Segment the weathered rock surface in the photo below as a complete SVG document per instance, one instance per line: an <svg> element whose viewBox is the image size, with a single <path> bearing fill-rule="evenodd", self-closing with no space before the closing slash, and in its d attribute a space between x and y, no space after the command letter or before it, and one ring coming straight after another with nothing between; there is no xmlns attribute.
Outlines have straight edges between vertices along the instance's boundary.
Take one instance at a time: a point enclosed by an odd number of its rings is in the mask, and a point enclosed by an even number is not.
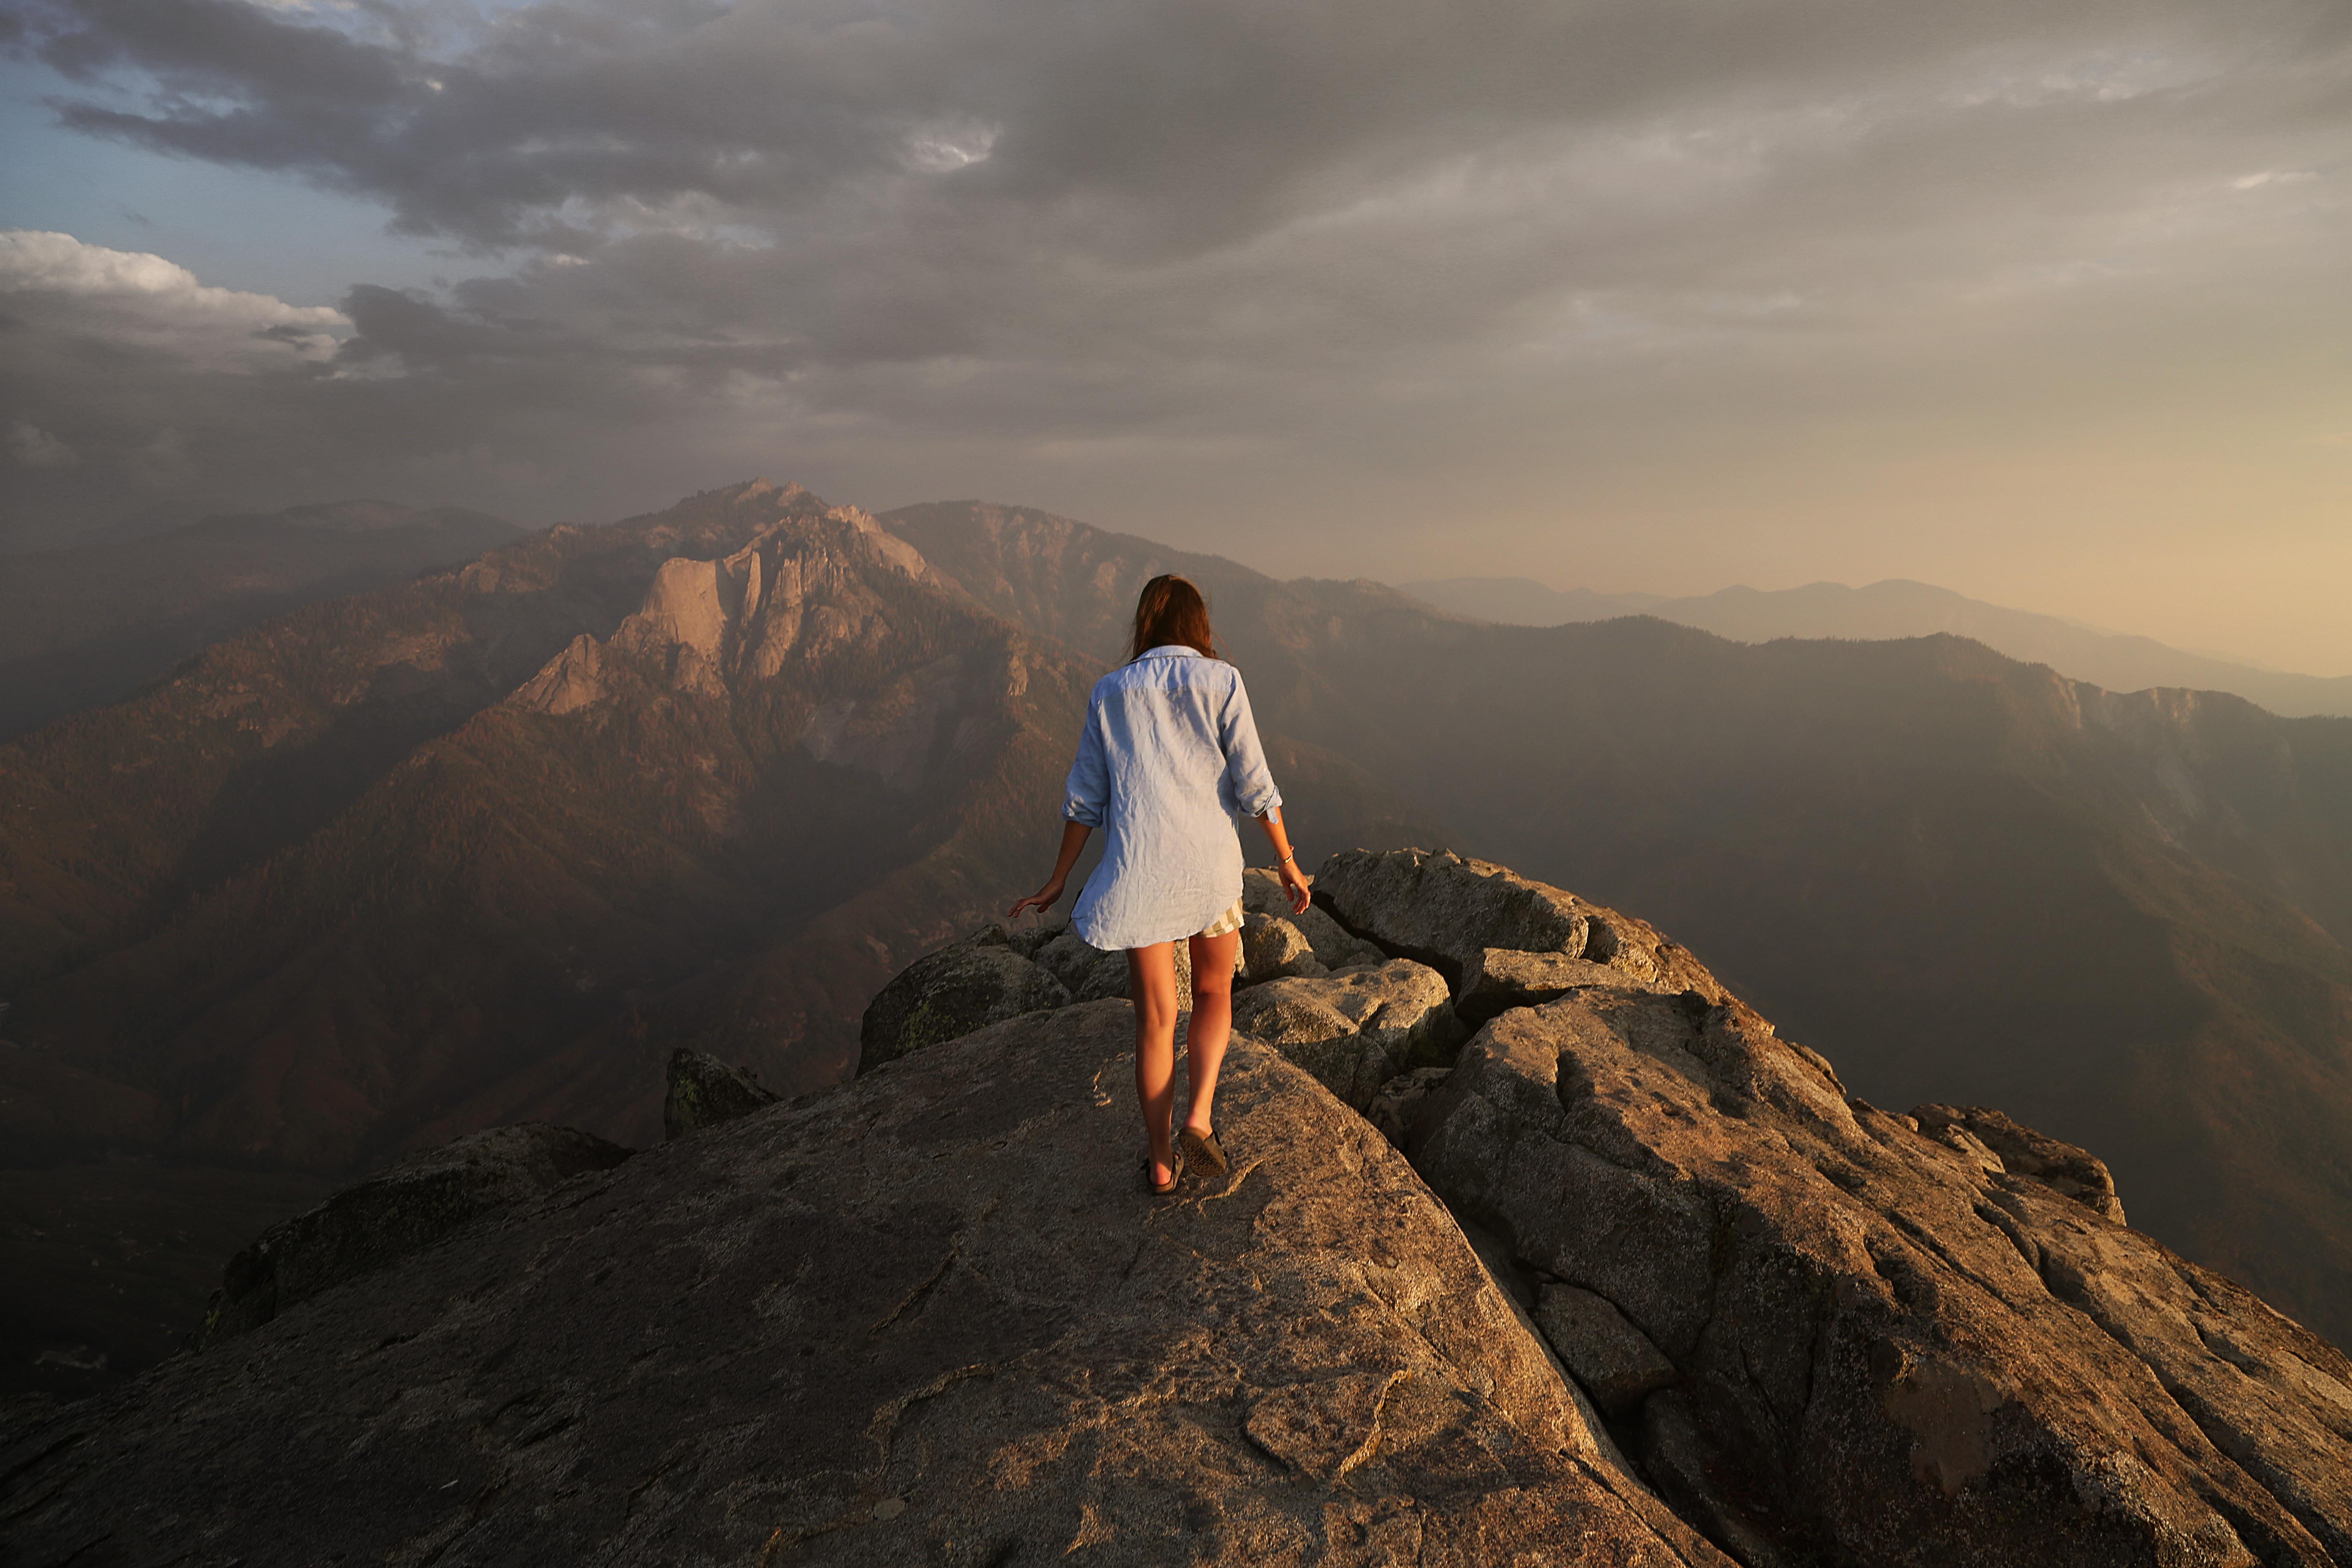
<svg viewBox="0 0 2352 1568"><path fill-rule="evenodd" d="M1634 978L1623 971L1564 953L1484 948L1468 965L1456 1003L1457 1014L1473 1027L1511 1007L1533 1005L1554 1000L1574 989L1593 984L1622 986Z"/></svg>
<svg viewBox="0 0 2352 1568"><path fill-rule="evenodd" d="M325 1290L233 1342L167 1363L126 1389L20 1424L0 1447L0 1507L15 1560L91 1567L174 1563L1262 1563L1701 1564L1725 1560L1610 1460L1549 1360L1422 1183L1367 1125L1272 1051L1236 1040L1219 1103L1232 1174L1160 1203L1139 1191L1129 1006L1108 1001L1018 1018L887 1066L824 1098L764 1109L467 1230L361 1287Z"/></svg>
<svg viewBox="0 0 2352 1568"><path fill-rule="evenodd" d="M667 1068L664 1111L665 1139L675 1139L698 1130L741 1117L782 1098L761 1086L751 1073L703 1052L682 1047L673 1051Z"/></svg>
<svg viewBox="0 0 2352 1568"><path fill-rule="evenodd" d="M1490 948L1519 953L1548 953L1589 961L1669 990L1697 989L1715 1001L1728 994L1688 953L1638 920L1589 903L1571 893L1520 876L1504 867L1444 852L1404 849L1381 852L1357 850L1332 855L1315 874L1314 893L1349 930L1438 968L1461 995Z"/></svg>
<svg viewBox="0 0 2352 1568"><path fill-rule="evenodd" d="M273 1227L229 1261L196 1341L207 1347L257 1328L297 1303L420 1251L484 1216L524 1204L583 1173L610 1170L631 1157L634 1152L574 1129L528 1123L483 1131L404 1159L373 1178L334 1194L317 1207Z"/></svg>
<svg viewBox="0 0 2352 1568"><path fill-rule="evenodd" d="M1290 924L1301 933L1324 968L1331 970L1384 962L1392 955L1375 944L1349 933L1321 907L1311 903L1305 911L1294 911L1278 877L1270 869L1253 868L1244 871L1243 902L1245 914L1261 915Z"/></svg>
<svg viewBox="0 0 2352 1568"><path fill-rule="evenodd" d="M1250 985L1292 976L1320 977L1329 972L1300 929L1286 919L1253 912L1246 915L1242 928L1236 985Z"/></svg>
<svg viewBox="0 0 2352 1568"><path fill-rule="evenodd" d="M1990 1108L1922 1105L1911 1113L1924 1132L1936 1137L1951 1129L1964 1132L1992 1155L2005 1173L2034 1179L2118 1224L2126 1224L2124 1208L2106 1163L2088 1152L2022 1126L2002 1112Z"/></svg>
<svg viewBox="0 0 2352 1568"><path fill-rule="evenodd" d="M1353 968L1321 978L1283 978L1234 993L1234 1028L1276 1047L1353 1108L1368 1109L1381 1086L1411 1068L1443 1064L1462 1039L1444 980L1433 969L1400 958L1375 967Z"/></svg>
<svg viewBox="0 0 2352 1568"><path fill-rule="evenodd" d="M1476 1035L1416 1123L1414 1163L1455 1210L1506 1235L1518 1262L1601 1297L1673 1363L1678 1381L1643 1402L1640 1450L1649 1477L1678 1509L1747 1563L2315 1564L2352 1563L2352 1365L2335 1349L2234 1287L2069 1196L1847 1097L1818 1058L1785 1042L1748 1008L1630 983L1503 1014Z"/></svg>
<svg viewBox="0 0 2352 1568"><path fill-rule="evenodd" d="M1566 1367L1599 1407L1614 1420L1634 1415L1648 1394L1673 1384L1678 1376L1673 1363L1605 1298L1574 1286L1549 1282L1541 1288L1534 1316L1536 1322Z"/></svg>
<svg viewBox="0 0 2352 1568"><path fill-rule="evenodd" d="M1365 1113L1368 1119L1396 1148L1405 1148L1417 1116L1430 1096L1452 1070L1448 1067L1429 1066L1412 1069L1389 1080L1378 1089Z"/></svg>
<svg viewBox="0 0 2352 1568"><path fill-rule="evenodd" d="M911 1050L952 1039L1029 1011L1065 1005L1073 999L1070 989L1048 969L1014 951L1003 927L992 924L974 935L919 959L889 982L869 1005L861 1021L858 1072L866 1072Z"/></svg>

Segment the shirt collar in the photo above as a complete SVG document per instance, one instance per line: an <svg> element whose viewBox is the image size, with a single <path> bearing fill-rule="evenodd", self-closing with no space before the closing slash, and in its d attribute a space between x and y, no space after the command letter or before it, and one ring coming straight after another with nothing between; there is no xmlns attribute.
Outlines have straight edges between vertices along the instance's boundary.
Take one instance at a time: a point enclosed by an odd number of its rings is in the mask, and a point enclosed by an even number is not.
<svg viewBox="0 0 2352 1568"><path fill-rule="evenodd" d="M1202 657L1198 650L1187 645L1171 643L1148 649L1139 657L1147 658L1167 656Z"/></svg>

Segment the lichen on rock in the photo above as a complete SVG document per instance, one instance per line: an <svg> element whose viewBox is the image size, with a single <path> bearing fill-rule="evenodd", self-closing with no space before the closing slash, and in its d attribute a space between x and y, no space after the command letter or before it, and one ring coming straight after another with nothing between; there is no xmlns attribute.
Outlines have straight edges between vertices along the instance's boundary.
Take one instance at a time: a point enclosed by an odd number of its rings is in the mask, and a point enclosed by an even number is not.
<svg viewBox="0 0 2352 1568"><path fill-rule="evenodd" d="M675 1139L706 1127L719 1125L776 1102L781 1097L761 1085L748 1068L733 1067L704 1052L683 1047L674 1050L667 1067L664 1112L665 1139Z"/></svg>
<svg viewBox="0 0 2352 1568"><path fill-rule="evenodd" d="M1003 926L990 925L972 936L926 956L895 977L870 1004L861 1022L858 1071L865 1072L914 1050L950 1040L1025 1012L1065 1005L1072 1000L1069 990L1047 970L1014 951Z"/></svg>

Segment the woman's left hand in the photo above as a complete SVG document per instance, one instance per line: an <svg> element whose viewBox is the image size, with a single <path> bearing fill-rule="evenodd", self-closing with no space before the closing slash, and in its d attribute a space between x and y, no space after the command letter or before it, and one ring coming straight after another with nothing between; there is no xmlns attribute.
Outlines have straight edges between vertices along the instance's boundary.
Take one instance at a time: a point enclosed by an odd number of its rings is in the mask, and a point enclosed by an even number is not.
<svg viewBox="0 0 2352 1568"><path fill-rule="evenodd" d="M1286 860L1277 868L1280 880L1295 914L1304 914L1311 901L1311 879L1300 870L1293 861Z"/></svg>

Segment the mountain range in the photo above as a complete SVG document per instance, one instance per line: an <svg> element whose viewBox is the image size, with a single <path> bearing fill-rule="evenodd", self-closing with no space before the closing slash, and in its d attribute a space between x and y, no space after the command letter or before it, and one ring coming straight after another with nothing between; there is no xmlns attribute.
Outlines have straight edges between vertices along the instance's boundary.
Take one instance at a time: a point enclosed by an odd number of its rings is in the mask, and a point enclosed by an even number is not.
<svg viewBox="0 0 2352 1568"><path fill-rule="evenodd" d="M2119 692L2167 687L2233 693L2283 716L2352 715L2352 676L2329 678L2279 671L2168 646L2148 637L2097 630L2058 617L1995 605L1922 583L1890 579L1858 588L1825 582L1775 592L1736 585L1707 595L1675 597L1637 593L1606 594L1584 589L1560 590L1521 577L1467 577L1402 583L1400 589L1443 609L1497 623L1545 626L1645 614L1748 643L1785 637L1896 639L1947 633L1970 638L2018 660L2049 665L2066 676Z"/></svg>
<svg viewBox="0 0 2352 1568"><path fill-rule="evenodd" d="M658 1062L680 1040L724 1052L787 1093L834 1082L855 1066L857 1015L898 963L1004 906L1050 865L1060 786L1094 665L978 607L866 515L763 482L702 494L662 513L598 529L557 528L399 585L310 606L216 644L178 674L124 703L69 716L0 749L0 1116L12 1165L153 1161L163 1190L242 1168L342 1174L472 1128L523 1118L566 1121L640 1144L659 1132ZM1349 837L1426 837L1356 769L1276 734L1269 752L1312 819ZM7 1241L38 1264L71 1232L29 1213ZM160 1319L110 1363L119 1373L173 1342ZM58 1337L87 1303L58 1296L28 1331Z"/></svg>
<svg viewBox="0 0 2352 1568"><path fill-rule="evenodd" d="M365 591L436 566L465 562L523 531L495 517L455 508L415 509L377 500L296 507L267 515L219 515L139 538L0 556L0 740L65 715L126 698L212 642L306 604Z"/></svg>
<svg viewBox="0 0 2352 1568"><path fill-rule="evenodd" d="M2352 1326L2352 721L2280 718L2221 694L2105 691L1957 637L1746 645L1649 617L1541 628L1475 623L1373 582L1289 582L1026 509L947 501L874 517L761 480L606 527L552 529L394 586L307 607L222 641L160 686L0 748L0 1131L20 1164L146 1158L164 1183L239 1169L337 1177L481 1125L541 1119L642 1144L659 1129L658 1061L678 1043L719 1052L788 1094L836 1081L856 1062L857 1014L898 965L998 911L1043 875L1087 687L1119 654L1137 588L1156 571L1193 575L1250 689L1305 859L1351 845L1440 844L1497 859L1660 923L1874 1101L1990 1103L2109 1159L2138 1225L2343 1341ZM16 1333L54 1342L74 1301Z"/></svg>

